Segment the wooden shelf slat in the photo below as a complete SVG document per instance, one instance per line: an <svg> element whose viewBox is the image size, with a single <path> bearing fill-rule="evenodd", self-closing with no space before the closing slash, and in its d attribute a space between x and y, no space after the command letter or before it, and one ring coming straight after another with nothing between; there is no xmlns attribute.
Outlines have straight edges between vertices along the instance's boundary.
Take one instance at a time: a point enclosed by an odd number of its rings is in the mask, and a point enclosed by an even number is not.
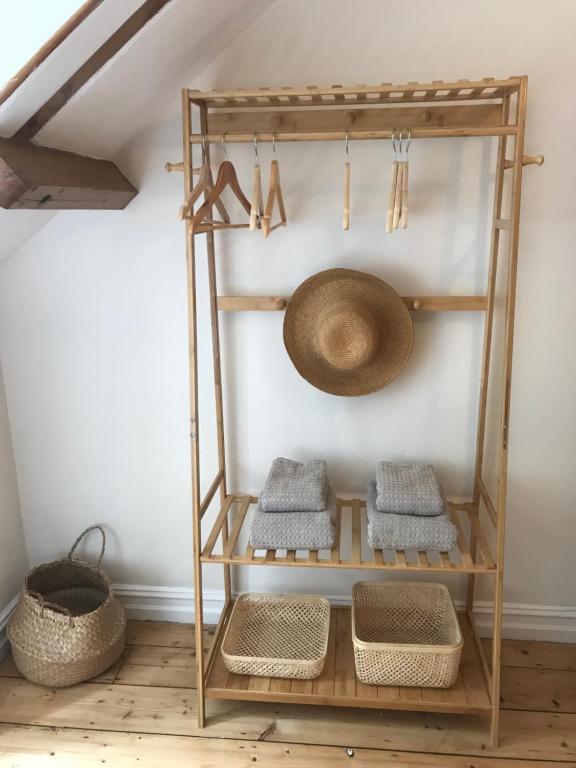
<svg viewBox="0 0 576 768"><path fill-rule="evenodd" d="M447 689L412 688L388 686L371 686L363 684L356 679L351 632L350 608L344 607L332 607L330 632L326 662L320 677L310 681L292 681L279 679L236 675L223 676L216 664L206 678L206 695L210 698L236 700L252 700L337 706L424 711L470 714L487 714L490 710L490 699L484 676L480 655L466 613L458 614L464 642L461 667L455 685ZM215 656L221 657L219 646ZM221 636L217 642L220 647L222 640Z"/></svg>
<svg viewBox="0 0 576 768"><path fill-rule="evenodd" d="M363 531L366 525L363 512L366 501L359 499L337 499L336 542L328 557L322 556L318 550L306 551L303 556L296 557L296 550L288 550L285 556L279 556L277 550L270 549L263 555L256 555L253 547L248 546L243 553L235 554L235 548L250 505L258 502L258 498L252 496L232 495L227 497L223 507L208 538L201 557L202 562L224 563L238 565L253 565L327 568L338 568L380 570L420 570L431 572L493 573L495 569L494 561L474 508L471 502L448 502L448 511L458 530L458 544L452 560L447 553L441 553L433 559L425 552L399 550L393 553L393 562L387 562L382 549L372 550L367 559L363 558L362 545ZM228 540L222 554L213 554L213 550L232 503L240 504L240 508L236 514ZM476 563L471 557L467 539L458 512L469 517L471 528L475 531L482 555ZM349 509L351 516L351 559L345 559L342 553L342 509Z"/></svg>

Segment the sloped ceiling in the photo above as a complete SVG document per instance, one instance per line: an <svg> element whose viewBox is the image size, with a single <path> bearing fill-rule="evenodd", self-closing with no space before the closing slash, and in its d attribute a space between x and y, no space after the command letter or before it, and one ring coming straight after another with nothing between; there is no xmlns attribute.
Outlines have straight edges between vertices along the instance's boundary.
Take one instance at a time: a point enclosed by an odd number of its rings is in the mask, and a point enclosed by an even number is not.
<svg viewBox="0 0 576 768"><path fill-rule="evenodd" d="M171 101L180 104L179 92L182 87L190 86L198 75L247 27L272 4L274 0L221 0L215 3L207 3L203 0L172 0L163 12L155 19L114 59L37 135L41 143L87 154L111 158L133 136L143 128L157 121Z"/></svg>
<svg viewBox="0 0 576 768"><path fill-rule="evenodd" d="M113 160L124 144L146 127L164 119L167 110L179 106L179 89L193 85L194 80L215 59L260 15L273 4L274 0L219 0L213 4L202 0L171 0L166 7L75 95L35 138L39 144ZM143 0L106 0L103 4L71 35L0 109L0 136L11 136L141 4ZM28 211L0 211L0 260L5 259L38 231L53 215L44 212Z"/></svg>

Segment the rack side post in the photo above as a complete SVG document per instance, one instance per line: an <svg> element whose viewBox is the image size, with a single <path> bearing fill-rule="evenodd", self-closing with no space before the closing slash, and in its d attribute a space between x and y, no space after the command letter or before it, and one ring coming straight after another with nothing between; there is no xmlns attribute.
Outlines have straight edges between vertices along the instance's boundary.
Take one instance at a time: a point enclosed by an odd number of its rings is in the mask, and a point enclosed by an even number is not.
<svg viewBox="0 0 576 768"><path fill-rule="evenodd" d="M220 488L220 496L221 508L224 506L227 494L225 439L220 343L219 320L217 301L217 280L215 250L215 236L213 230L208 230L206 235L210 306L215 402L219 469L221 473ZM231 575L231 568L229 564L224 564L223 569L225 596L225 605L223 610L226 611L231 599L232 590ZM208 111L206 106L202 104L199 108L200 116L200 129L203 134L208 133ZM203 146L203 164L210 164L210 144L206 142ZM222 524L222 538L224 547L228 538L228 518ZM207 190L204 199L208 197Z"/></svg>
<svg viewBox="0 0 576 768"><path fill-rule="evenodd" d="M198 398L197 312L196 303L196 273L194 237L187 222L185 222L186 242L189 366L190 435L191 455L193 538L193 562L195 597L195 617L197 712L198 726L203 729L205 720L203 622L201 545L199 427ZM182 89L182 111L184 198L187 199L192 187L192 146L190 142L191 126L191 106L188 89Z"/></svg>
<svg viewBox="0 0 576 768"><path fill-rule="evenodd" d="M484 330L479 404L473 498L474 505L478 510L480 503L480 491L479 486L482 476L485 437L490 366L492 346L492 337L500 236L501 229L495 225L497 220L501 218L507 141L507 136L501 136L498 141L497 160L496 166L489 267L487 291L487 303ZM508 95L503 99L502 108L502 124L508 124L510 108L510 101ZM468 610L472 607L470 603L472 596L469 589L468 600Z"/></svg>
<svg viewBox="0 0 576 768"><path fill-rule="evenodd" d="M524 141L527 97L527 77L522 77L517 97L516 120L516 133L514 147L514 162L511 196L510 237L508 252L505 330L505 345L503 366L504 376L504 385L500 431L499 468L497 507L497 567L494 590L494 619L492 653L492 711L490 740L493 747L497 746L499 733L500 701L502 614L507 486L508 453L514 330L521 195Z"/></svg>

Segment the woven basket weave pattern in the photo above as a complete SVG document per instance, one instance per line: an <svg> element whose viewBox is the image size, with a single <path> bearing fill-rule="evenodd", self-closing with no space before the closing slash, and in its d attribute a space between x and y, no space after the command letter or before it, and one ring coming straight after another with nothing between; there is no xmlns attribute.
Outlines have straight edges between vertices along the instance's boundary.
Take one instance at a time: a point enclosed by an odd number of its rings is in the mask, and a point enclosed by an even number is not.
<svg viewBox="0 0 576 768"><path fill-rule="evenodd" d="M37 567L31 571L26 580L25 587L8 627L8 634L15 664L23 675L34 682L53 687L63 687L84 681L101 673L117 660L124 650L126 619L123 607L113 593L109 579L99 567L71 557L74 547L69 556Z"/></svg>
<svg viewBox="0 0 576 768"><path fill-rule="evenodd" d="M353 588L353 638L356 672L359 679L367 684L448 688L456 681L462 647L462 639L457 618L449 591L444 585L427 583L389 582L358 582Z"/></svg>
<svg viewBox="0 0 576 768"><path fill-rule="evenodd" d="M299 679L311 679L317 677L322 671L326 659L330 618L330 605L324 598L295 595L245 594L238 598L234 607L222 646L222 655L227 669L236 674Z"/></svg>

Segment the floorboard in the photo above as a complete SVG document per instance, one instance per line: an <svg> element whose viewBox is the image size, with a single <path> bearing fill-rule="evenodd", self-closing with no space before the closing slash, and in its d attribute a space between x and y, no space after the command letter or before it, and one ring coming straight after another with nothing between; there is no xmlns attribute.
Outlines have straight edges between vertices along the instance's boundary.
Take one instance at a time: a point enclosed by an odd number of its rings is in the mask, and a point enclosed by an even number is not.
<svg viewBox="0 0 576 768"><path fill-rule="evenodd" d="M245 767L251 763L299 768L351 765L345 748L355 749L355 766L478 768L549 768L558 763L576 768L576 647L549 643L505 641L503 651L501 742L497 751L487 747L487 718L410 712L331 708L255 702L208 701L208 726L200 731L196 725L194 634L190 625L148 622L129 622L127 652L113 668L94 681L67 689L51 690L33 684L20 677L9 657L0 664L0 768L35 768L39 766L102 766L104 759L108 766L210 766ZM310 684L310 692L337 684L347 689L354 683L334 668L335 658L329 654L327 675ZM206 647L212 644L214 629L206 630ZM463 673L463 697L471 683ZM269 681L281 691L287 681ZM385 697L386 689L374 689L376 697ZM347 627L338 628L345 642Z"/></svg>
<svg viewBox="0 0 576 768"><path fill-rule="evenodd" d="M229 768L243 768L254 764L268 767L297 768L349 768L352 764L356 768L473 768L469 757L454 755L433 755L364 749L354 750L354 763L343 747L308 746L228 739L195 738L175 736L105 732L74 729L50 729L26 726L0 727L0 768L15 768L21 766L71 768L102 768L103 763L114 768L181 768L192 766L225 766ZM500 759L479 757L474 759L473 767L481 768L558 768L558 763Z"/></svg>

